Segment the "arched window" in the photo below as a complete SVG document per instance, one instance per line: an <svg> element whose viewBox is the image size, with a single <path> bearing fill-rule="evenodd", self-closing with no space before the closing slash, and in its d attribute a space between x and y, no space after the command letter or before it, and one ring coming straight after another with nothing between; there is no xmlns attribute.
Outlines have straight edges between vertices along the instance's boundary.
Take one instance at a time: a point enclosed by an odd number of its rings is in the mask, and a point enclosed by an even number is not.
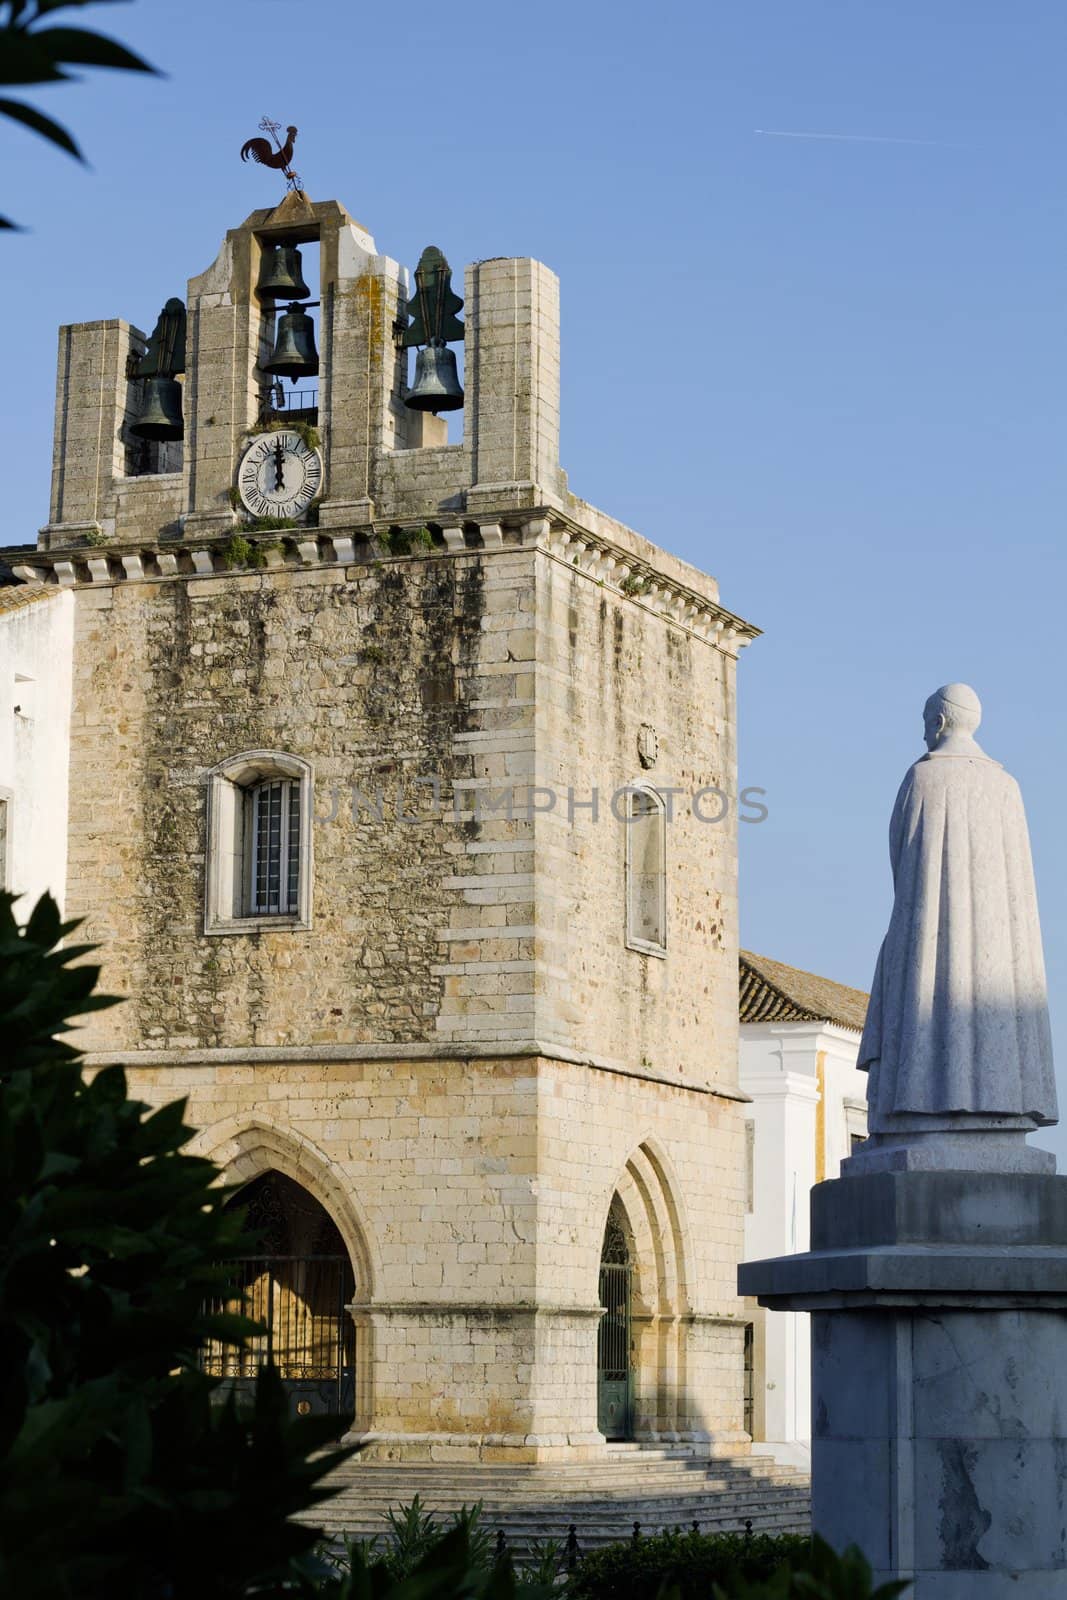
<svg viewBox="0 0 1067 1600"><path fill-rule="evenodd" d="M265 927L308 927L310 923L311 857L311 768L307 762L287 754L257 750L230 758L209 773L205 932L246 932Z"/></svg>
<svg viewBox="0 0 1067 1600"><path fill-rule="evenodd" d="M666 880L666 810L663 800L653 788L635 785L627 792L626 831L626 945L647 954L665 956L667 931Z"/></svg>

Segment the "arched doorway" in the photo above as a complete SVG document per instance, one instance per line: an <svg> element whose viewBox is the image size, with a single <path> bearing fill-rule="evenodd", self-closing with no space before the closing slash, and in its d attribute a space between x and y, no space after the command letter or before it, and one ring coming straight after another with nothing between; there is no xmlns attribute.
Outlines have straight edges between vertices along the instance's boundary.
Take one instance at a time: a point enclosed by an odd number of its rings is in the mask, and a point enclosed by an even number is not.
<svg viewBox="0 0 1067 1600"><path fill-rule="evenodd" d="M354 1411L355 1329L347 1309L354 1296L355 1282L351 1261L338 1228L324 1207L302 1185L272 1169L247 1184L228 1204L245 1210L244 1230L249 1239L248 1253L232 1264L233 1296L216 1302L213 1309L242 1310L265 1327L242 1351L212 1342L205 1350L201 1362L209 1374L230 1380L228 1387L250 1391L260 1365L273 1362L289 1395L292 1414L331 1414L348 1423Z"/></svg>
<svg viewBox="0 0 1067 1600"><path fill-rule="evenodd" d="M598 1427L607 1440L627 1440L633 1435L633 1398L631 1344L632 1261L622 1209L616 1196L609 1209L602 1248L599 1277L599 1297L603 1311L598 1330Z"/></svg>

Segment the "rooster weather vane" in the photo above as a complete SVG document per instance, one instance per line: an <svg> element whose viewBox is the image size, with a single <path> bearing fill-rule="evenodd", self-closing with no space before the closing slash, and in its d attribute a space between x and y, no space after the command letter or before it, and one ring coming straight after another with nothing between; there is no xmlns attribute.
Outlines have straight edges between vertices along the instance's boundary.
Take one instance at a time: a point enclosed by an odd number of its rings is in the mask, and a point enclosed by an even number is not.
<svg viewBox="0 0 1067 1600"><path fill-rule="evenodd" d="M263 116L258 126L269 137L252 137L242 146L240 154L242 161L252 160L258 164L280 170L287 181L287 190L303 193L303 185L300 176L291 166L298 129L291 124L285 129L287 137L283 145L280 139L281 124Z"/></svg>

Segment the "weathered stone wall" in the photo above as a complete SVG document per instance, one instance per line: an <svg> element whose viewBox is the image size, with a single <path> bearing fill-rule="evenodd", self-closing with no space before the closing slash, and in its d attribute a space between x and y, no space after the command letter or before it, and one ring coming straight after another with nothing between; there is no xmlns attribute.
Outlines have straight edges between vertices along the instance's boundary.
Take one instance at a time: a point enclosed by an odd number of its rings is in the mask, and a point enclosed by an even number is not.
<svg viewBox="0 0 1067 1600"><path fill-rule="evenodd" d="M128 377L131 362L143 353L146 339L140 330L119 318L60 327L59 336L49 525L42 533L42 546L73 544L83 539L87 530L99 530L111 538L116 538L116 483L126 475L130 436L127 429L139 403L141 385Z"/></svg>
<svg viewBox="0 0 1067 1600"><path fill-rule="evenodd" d="M498 638L481 632L485 572L475 556L431 561L406 558L356 568L224 577L78 591L74 760L82 819L73 829L78 865L71 884L71 913L90 915L105 943L105 983L136 996L135 1004L93 1022L93 1041L127 1046L194 1047L433 1039L450 941L465 947L461 861L477 827L452 815L452 781L468 776L473 760L465 738L483 678L508 653ZM315 816L315 830L312 927L213 936L203 933L206 775L222 759L255 748L294 754L313 764ZM440 776L441 798L435 814L432 788L413 779ZM353 820L353 784L365 798ZM501 674L507 696L515 670ZM419 821L400 822L398 808Z"/></svg>
<svg viewBox="0 0 1067 1600"><path fill-rule="evenodd" d="M537 776L556 801L538 817L538 906L544 966L555 976L539 993L538 1035L681 1083L736 1082L736 766L734 694L735 661L693 633L573 566L564 554L542 553L539 563L537 741ZM633 784L649 784L666 798L667 952L665 959L626 947L626 797L618 792ZM639 760L638 739L642 725L654 729L655 758L647 768ZM694 796L715 785L729 798L729 810L718 824L702 820L723 810L716 795Z"/></svg>

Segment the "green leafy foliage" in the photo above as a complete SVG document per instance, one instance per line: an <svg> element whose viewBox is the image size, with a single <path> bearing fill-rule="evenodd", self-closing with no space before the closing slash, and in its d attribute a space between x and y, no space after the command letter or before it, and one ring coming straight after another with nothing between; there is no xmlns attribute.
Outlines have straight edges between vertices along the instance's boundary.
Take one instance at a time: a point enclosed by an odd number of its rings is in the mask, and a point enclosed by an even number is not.
<svg viewBox="0 0 1067 1600"><path fill-rule="evenodd" d="M742 1582L726 1587L715 1585L713 1592L715 1600L892 1600L912 1587L907 1580L895 1580L874 1588L871 1567L857 1547L850 1547L839 1555L824 1541L815 1534L803 1553L784 1563L768 1581L753 1584Z"/></svg>
<svg viewBox="0 0 1067 1600"><path fill-rule="evenodd" d="M565 1541L555 1538L531 1539L528 1556L523 1560L521 1568L524 1579L528 1582L540 1586L554 1587L567 1570L567 1553Z"/></svg>
<svg viewBox="0 0 1067 1600"><path fill-rule="evenodd" d="M91 947L67 942L78 924L63 922L51 897L43 897L22 929L14 919L11 895L0 896L0 1593L31 1600L233 1600L300 1592L317 1531L289 1519L326 1496L321 1478L345 1453L320 1450L332 1430L328 1419L289 1419L282 1382L270 1368L260 1373L252 1410L244 1415L198 1367L198 1350L208 1336L239 1347L255 1327L246 1318L204 1310L227 1282L227 1264L247 1248L239 1214L227 1209L213 1163L189 1154L183 1101L152 1109L128 1098L123 1071L109 1067L86 1080L78 1054L65 1038L73 1019L116 1002L94 992L99 969L85 960Z"/></svg>
<svg viewBox="0 0 1067 1600"><path fill-rule="evenodd" d="M355 1541L348 1546L344 1558L333 1563L333 1573L310 1583L304 1592L318 1600L549 1600L555 1591L551 1584L530 1582L525 1575L517 1576L509 1558L495 1559L490 1536L479 1524L479 1507L465 1508L454 1516L451 1526L442 1531L417 1499L398 1513L390 1513L391 1535L386 1550L379 1552L374 1541Z"/></svg>
<svg viewBox="0 0 1067 1600"><path fill-rule="evenodd" d="M254 436L269 432L286 431L297 433L306 447L312 450L319 449L321 445L320 435L316 427L304 418L297 417L289 418L282 416L276 416L256 424L248 430L249 436Z"/></svg>
<svg viewBox="0 0 1067 1600"><path fill-rule="evenodd" d="M380 542L390 555L397 556L409 555L419 551L428 552L434 549L433 535L427 527L423 526L415 528L394 527L379 535Z"/></svg>
<svg viewBox="0 0 1067 1600"><path fill-rule="evenodd" d="M249 531L253 532L264 531L275 531L296 529L299 525L295 519L283 517L264 516L249 521L246 525Z"/></svg>
<svg viewBox="0 0 1067 1600"><path fill-rule="evenodd" d="M0 0L0 84L19 87L70 80L69 66L101 67L152 74L157 70L117 41L92 31L70 26L39 25L57 11L82 6L91 0ZM79 160L85 160L77 144L65 128L27 103L0 97L0 114L34 131ZM15 227L7 218L0 218L0 229Z"/></svg>
<svg viewBox="0 0 1067 1600"><path fill-rule="evenodd" d="M259 541L252 542L248 564L254 568L265 568L268 564L269 555L284 552L284 545L277 541Z"/></svg>
<svg viewBox="0 0 1067 1600"><path fill-rule="evenodd" d="M839 1555L820 1538L800 1535L684 1534L677 1531L613 1545L588 1554L566 1584L568 1600L724 1600L891 1600L909 1587L907 1582L893 1582L874 1589L870 1566L854 1547Z"/></svg>
<svg viewBox="0 0 1067 1600"><path fill-rule="evenodd" d="M250 564L254 548L251 542L239 534L233 534L220 548L219 555L223 565L227 570L235 566L245 566Z"/></svg>
<svg viewBox="0 0 1067 1600"><path fill-rule="evenodd" d="M409 1505L389 1514L390 1531L381 1550L377 1540L355 1542L328 1563L333 1570L308 1589L319 1600L528 1600L626 1594L645 1600L769 1600L892 1600L910 1587L902 1580L874 1588L869 1565L855 1548L838 1555L822 1540L794 1535L709 1535L670 1533L608 1546L585 1557L573 1573L566 1573L566 1550L559 1540L541 1540L516 1576L509 1555L498 1556L479 1522L480 1506L462 1509L443 1530L417 1498Z"/></svg>
<svg viewBox="0 0 1067 1600"><path fill-rule="evenodd" d="M586 1555L569 1582L568 1593L576 1600L655 1600L662 1585L670 1588L679 1600L709 1600L715 1584L724 1585L726 1594L733 1595L736 1582L768 1579L783 1562L808 1553L811 1541L803 1535L737 1534L712 1534L669 1532L607 1546Z"/></svg>

